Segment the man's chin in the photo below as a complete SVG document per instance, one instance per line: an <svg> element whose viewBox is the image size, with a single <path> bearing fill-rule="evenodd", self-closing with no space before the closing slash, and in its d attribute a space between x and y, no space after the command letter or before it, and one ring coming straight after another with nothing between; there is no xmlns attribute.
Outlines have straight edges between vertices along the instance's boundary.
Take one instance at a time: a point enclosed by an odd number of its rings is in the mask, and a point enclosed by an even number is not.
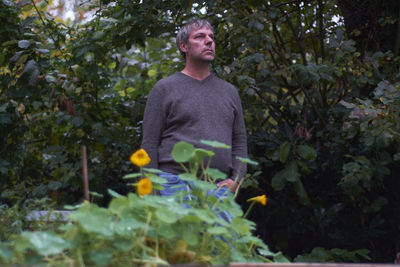
<svg viewBox="0 0 400 267"><path fill-rule="evenodd" d="M203 57L203 60L208 62L212 62L213 61L215 57L213 56L207 56Z"/></svg>

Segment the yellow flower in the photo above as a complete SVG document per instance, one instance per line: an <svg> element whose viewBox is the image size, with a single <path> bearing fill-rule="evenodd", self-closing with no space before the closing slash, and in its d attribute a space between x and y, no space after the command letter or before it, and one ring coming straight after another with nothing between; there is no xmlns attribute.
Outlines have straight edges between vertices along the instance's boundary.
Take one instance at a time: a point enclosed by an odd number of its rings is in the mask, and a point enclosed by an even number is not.
<svg viewBox="0 0 400 267"><path fill-rule="evenodd" d="M142 167L150 163L150 159L151 160L147 153L144 149L140 149L138 150L130 156L130 161L135 165L139 167Z"/></svg>
<svg viewBox="0 0 400 267"><path fill-rule="evenodd" d="M137 185L137 190L139 195L142 196L150 194L152 191L152 183L150 179L148 178L144 178L140 180Z"/></svg>
<svg viewBox="0 0 400 267"><path fill-rule="evenodd" d="M267 204L267 198L265 194L260 196L259 196L248 199L247 202L257 202L264 206Z"/></svg>

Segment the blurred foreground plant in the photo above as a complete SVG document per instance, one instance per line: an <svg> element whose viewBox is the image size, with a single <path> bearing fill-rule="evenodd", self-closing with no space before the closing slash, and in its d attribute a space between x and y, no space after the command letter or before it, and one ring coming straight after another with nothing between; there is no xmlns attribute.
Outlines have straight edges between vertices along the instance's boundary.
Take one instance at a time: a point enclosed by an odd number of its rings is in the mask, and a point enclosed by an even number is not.
<svg viewBox="0 0 400 267"><path fill-rule="evenodd" d="M213 152L208 150L196 149L189 144L180 142L174 148L172 155L182 163L190 163L186 173L178 176L193 185L190 199L185 199L181 191L170 197L165 197L149 194L153 188L160 189L165 180L159 176L160 170L142 168L145 164L140 160L140 173L125 175L126 179L140 179L138 183L138 194L130 193L125 197L109 189L109 193L114 197L107 208L102 208L92 203L86 202L73 207L74 211L69 216L70 222L62 225L54 231L26 231L0 246L0 262L4 264L24 264L75 265L115 266L164 265L193 262L217 265L232 262L258 262L287 261L280 253L272 253L260 239L251 234L256 224L242 217L243 213L230 191L224 199L219 199L211 194L206 194L211 190L221 190L212 182L225 178L219 171L204 167L203 161L207 155L211 159ZM228 223L217 215L225 210L234 217ZM222 147L218 142L207 142L212 147ZM200 166L202 166L201 176L203 180L196 177ZM145 152L141 151L141 159L146 161ZM266 203L260 197L260 203Z"/></svg>

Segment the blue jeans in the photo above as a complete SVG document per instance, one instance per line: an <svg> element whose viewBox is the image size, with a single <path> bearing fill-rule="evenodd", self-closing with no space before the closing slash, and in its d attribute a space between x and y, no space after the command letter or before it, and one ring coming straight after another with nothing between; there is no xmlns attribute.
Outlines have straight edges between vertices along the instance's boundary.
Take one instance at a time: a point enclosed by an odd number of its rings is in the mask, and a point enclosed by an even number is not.
<svg viewBox="0 0 400 267"><path fill-rule="evenodd" d="M162 172L159 176L167 180L167 183L161 185L165 188L159 192L161 196L170 196L179 191L184 192L185 200L189 199L193 197L190 193L192 185L186 181L181 180L177 175L169 173ZM207 191L207 196L211 195L211 194L215 196L219 199L224 199L229 192L229 190L226 186L221 188ZM227 211L217 212L217 216L227 222L231 222L233 216L226 212ZM185 208L190 208L185 204L182 206Z"/></svg>

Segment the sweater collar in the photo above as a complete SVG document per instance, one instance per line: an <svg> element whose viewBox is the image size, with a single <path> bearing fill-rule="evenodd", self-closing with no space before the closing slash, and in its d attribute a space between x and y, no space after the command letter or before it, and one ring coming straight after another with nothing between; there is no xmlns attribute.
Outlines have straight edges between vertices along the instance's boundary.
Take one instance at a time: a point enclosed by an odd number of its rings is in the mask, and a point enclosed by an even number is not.
<svg viewBox="0 0 400 267"><path fill-rule="evenodd" d="M213 73L212 73L202 80L199 80L190 76L179 71L178 73L177 71L177 74L186 78L197 82L202 84L203 83L204 83L209 80L214 76Z"/></svg>

